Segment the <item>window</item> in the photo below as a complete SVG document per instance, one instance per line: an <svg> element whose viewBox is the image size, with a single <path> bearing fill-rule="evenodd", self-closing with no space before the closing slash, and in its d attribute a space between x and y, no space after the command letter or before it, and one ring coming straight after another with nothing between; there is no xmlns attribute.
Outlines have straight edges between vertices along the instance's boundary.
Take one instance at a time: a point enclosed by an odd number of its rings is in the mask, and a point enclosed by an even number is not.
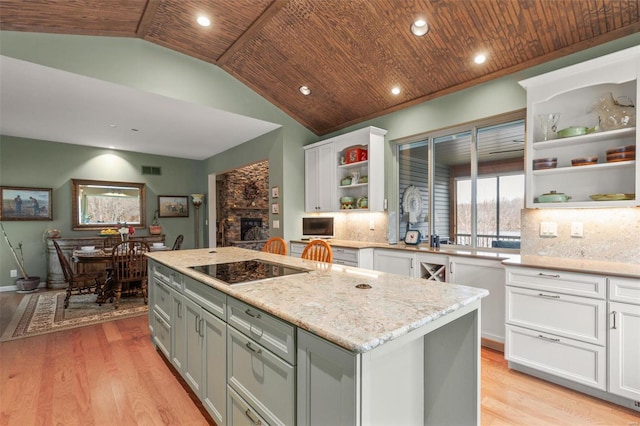
<svg viewBox="0 0 640 426"><path fill-rule="evenodd" d="M502 117L423 135L413 142L399 143L397 149L399 178L398 235L401 240L408 229L416 229L420 231L424 242L432 235L438 235L442 243L478 247L519 247L520 231L520 211L524 206L524 111ZM420 201L419 216L408 210L416 209L415 204L409 205L406 198L412 195Z"/></svg>

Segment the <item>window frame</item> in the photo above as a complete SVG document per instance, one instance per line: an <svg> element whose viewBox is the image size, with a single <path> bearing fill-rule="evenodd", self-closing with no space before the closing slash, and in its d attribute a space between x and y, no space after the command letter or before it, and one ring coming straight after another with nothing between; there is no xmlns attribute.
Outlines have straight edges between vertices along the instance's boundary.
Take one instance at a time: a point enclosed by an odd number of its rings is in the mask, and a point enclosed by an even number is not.
<svg viewBox="0 0 640 426"><path fill-rule="evenodd" d="M479 168L477 163L477 138L478 130L484 128L516 121L523 121L525 125L523 138L526 134L526 108L510 112L464 123L458 125L434 130L391 141L394 158L393 192L395 199L395 204L389 204L396 206L398 213L392 212L389 221L389 226L394 228L393 234L401 236L399 211L400 201L400 146L421 142L426 142L429 148L427 161L428 165L428 217L434 217L435 213L434 186L435 182L434 153L434 140L440 137L467 132L471 132L471 144L470 173L472 181L472 242L471 246L463 246L467 248L477 248L477 180L479 176ZM449 201L450 214L449 221L450 235L455 236L456 213L455 209L456 203L455 185L450 185L451 195ZM512 164L507 166L504 162L506 169L499 171L501 175L519 172L525 173L524 158L514 160ZM434 233L434 221L428 221L428 235L423 236L426 241L431 241L431 237ZM487 163L483 163L480 169L484 171ZM456 177L452 176L449 178L453 181ZM526 193L522 196L526 198Z"/></svg>

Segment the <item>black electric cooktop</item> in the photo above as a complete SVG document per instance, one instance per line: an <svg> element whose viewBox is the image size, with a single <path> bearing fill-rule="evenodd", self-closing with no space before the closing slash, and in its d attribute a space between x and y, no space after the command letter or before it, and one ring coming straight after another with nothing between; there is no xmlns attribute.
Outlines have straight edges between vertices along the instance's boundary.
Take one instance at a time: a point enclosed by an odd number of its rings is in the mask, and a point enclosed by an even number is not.
<svg viewBox="0 0 640 426"><path fill-rule="evenodd" d="M258 259L239 261L224 263L193 266L190 268L231 285L244 283L289 275L309 272L310 270Z"/></svg>

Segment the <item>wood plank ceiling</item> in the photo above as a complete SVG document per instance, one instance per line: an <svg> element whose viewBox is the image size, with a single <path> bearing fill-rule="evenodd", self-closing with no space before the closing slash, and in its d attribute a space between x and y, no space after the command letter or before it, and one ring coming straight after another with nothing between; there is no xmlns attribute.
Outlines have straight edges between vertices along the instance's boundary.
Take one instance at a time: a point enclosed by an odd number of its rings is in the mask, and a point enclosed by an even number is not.
<svg viewBox="0 0 640 426"><path fill-rule="evenodd" d="M0 28L4 30L106 36L137 37L217 65L279 107L319 136L347 126L515 72L522 69L640 31L640 0L216 0L0 0ZM424 37L416 37L409 32L410 24L418 18L425 18L431 29ZM211 27L201 27L194 21L199 14L209 16ZM473 56L485 52L488 61L481 65L474 64ZM311 88L312 94L304 97L298 90L303 85ZM391 93L391 87L400 87L398 96Z"/></svg>

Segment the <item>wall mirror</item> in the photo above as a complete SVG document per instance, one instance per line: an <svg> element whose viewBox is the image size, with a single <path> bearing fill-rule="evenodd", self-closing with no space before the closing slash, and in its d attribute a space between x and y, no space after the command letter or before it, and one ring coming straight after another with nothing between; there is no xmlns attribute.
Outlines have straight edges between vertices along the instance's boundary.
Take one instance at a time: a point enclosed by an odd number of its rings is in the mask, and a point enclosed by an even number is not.
<svg viewBox="0 0 640 426"><path fill-rule="evenodd" d="M77 230L97 230L109 227L114 227L124 223L139 228L146 228L146 218L145 209L146 203L144 183L120 182L72 179L72 229Z"/></svg>

